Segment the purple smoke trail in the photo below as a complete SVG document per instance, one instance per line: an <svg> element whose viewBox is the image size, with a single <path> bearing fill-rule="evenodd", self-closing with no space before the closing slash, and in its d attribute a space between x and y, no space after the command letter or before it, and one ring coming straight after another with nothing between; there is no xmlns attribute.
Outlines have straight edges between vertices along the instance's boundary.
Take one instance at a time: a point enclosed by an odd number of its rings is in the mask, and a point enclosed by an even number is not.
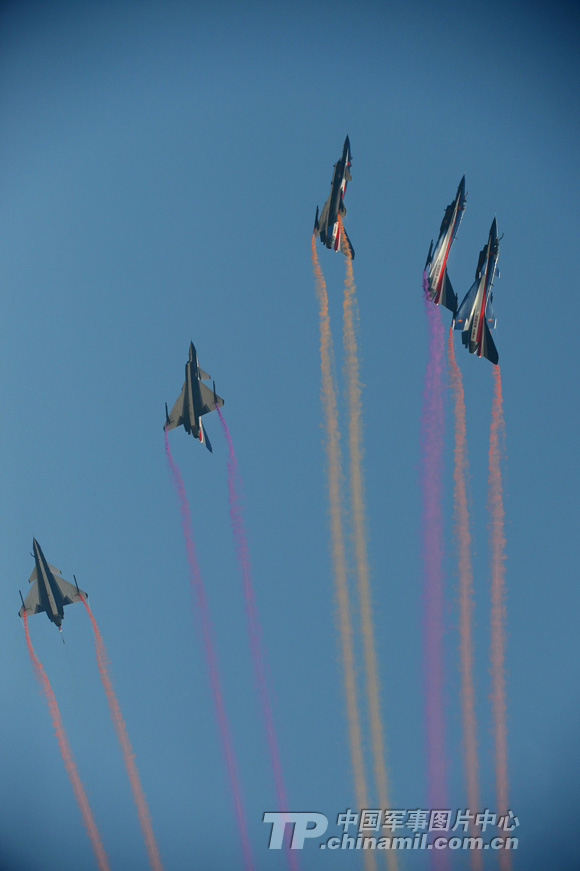
<svg viewBox="0 0 580 871"><path fill-rule="evenodd" d="M241 484L232 438L227 424L219 407L216 408L228 444L229 456L227 463L230 516L237 558L241 571L252 661L267 739L277 796L279 810L283 813L289 811L273 717L269 696L267 675L261 645L261 631L252 581L250 557L236 481ZM298 867L295 852L290 849L289 842L285 842L289 867L296 871Z"/></svg>
<svg viewBox="0 0 580 871"><path fill-rule="evenodd" d="M197 609L200 619L204 647L221 739L229 777L232 796L241 840L245 868L250 871L253 866L234 754L233 747L222 695L205 591L196 555L192 534L191 516L182 476L171 454L166 430L164 431L165 443L165 450L175 488L179 499L180 511L190 573L191 595L195 593Z"/></svg>
<svg viewBox="0 0 580 871"><path fill-rule="evenodd" d="M443 381L444 335L439 308L430 302L427 295L427 272L423 276L423 286L429 333L429 353L425 378L421 426L422 467L421 480L423 499L422 524L424 569L423 601L424 605L424 648L426 697L425 708L427 739L428 793L429 808L447 808L445 765L443 702L443 585L442 562L443 556L442 539L443 531L441 501L442 497L442 465L444 420L443 407ZM436 868L449 867L443 851L433 851L433 863Z"/></svg>

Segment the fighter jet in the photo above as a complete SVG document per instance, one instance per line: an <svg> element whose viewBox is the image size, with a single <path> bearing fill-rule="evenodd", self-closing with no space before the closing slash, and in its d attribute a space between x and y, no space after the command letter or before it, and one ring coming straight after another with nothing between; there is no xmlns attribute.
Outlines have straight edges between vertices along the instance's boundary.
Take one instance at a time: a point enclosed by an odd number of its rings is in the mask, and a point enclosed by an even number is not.
<svg viewBox="0 0 580 871"><path fill-rule="evenodd" d="M164 427L166 431L170 430L182 424L187 432L205 444L208 450L212 453L212 447L201 421L201 416L223 405L225 401L215 393L215 383L212 391L201 379L210 379L210 375L200 368L194 344L190 342L189 359L185 366L185 380L181 393L169 414L165 404L166 420Z"/></svg>
<svg viewBox="0 0 580 871"><path fill-rule="evenodd" d="M343 201L346 190L347 182L351 180L350 168L351 160L349 137L347 136L344 143L342 155L335 165L331 185L331 191L329 197L324 205L319 219L319 210L317 206L314 227L314 232L329 249L341 250L345 253L347 248L350 252L350 256L354 260L355 253L344 227L341 232L338 220L339 216L343 219L346 214L346 209ZM344 233L344 239L340 238Z"/></svg>
<svg viewBox="0 0 580 871"><path fill-rule="evenodd" d="M480 253L475 275L475 280L458 309L455 318L454 330L462 330L462 341L471 353L486 357L494 364L498 364L499 356L491 335L490 328L495 328L496 320L492 306L493 295L491 291L495 274L499 252L499 242L496 217L494 219L490 229L488 241Z"/></svg>
<svg viewBox="0 0 580 871"><path fill-rule="evenodd" d="M425 268L427 275L429 297L432 302L445 306L455 314L457 303L457 297L453 290L447 271L447 261L450 249L456 235L465 207L466 200L465 187L465 176L463 176L459 184L454 201L447 206L441 225L437 242L434 249L432 239L426 261Z"/></svg>
<svg viewBox="0 0 580 871"><path fill-rule="evenodd" d="M48 617L58 628L62 632L61 623L64 616L64 606L79 601L83 598L88 599L88 594L80 590L76 581L74 586L62 578L60 570L49 564L46 560L40 546L37 541L33 539L33 555L35 562L35 567L29 578L29 583L33 584L18 613L21 618L26 614L31 615L44 611Z"/></svg>

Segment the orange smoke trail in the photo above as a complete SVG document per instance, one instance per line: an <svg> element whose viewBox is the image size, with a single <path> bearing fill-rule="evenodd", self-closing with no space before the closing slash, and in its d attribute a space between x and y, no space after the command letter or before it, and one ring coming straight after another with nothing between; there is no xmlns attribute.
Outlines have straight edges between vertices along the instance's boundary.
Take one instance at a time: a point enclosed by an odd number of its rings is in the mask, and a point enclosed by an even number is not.
<svg viewBox="0 0 580 871"><path fill-rule="evenodd" d="M327 464L331 527L331 546L339 622L351 757L354 774L356 800L360 810L368 807L368 796L362 749L362 736L356 689L352 624L351 623L341 505L340 487L342 478L336 390L333 374L333 350L326 285L317 257L314 233L312 239L312 261L319 307L321 371L322 380L321 395L325 421ZM367 849L364 853L366 868L376 868L373 852Z"/></svg>
<svg viewBox="0 0 580 871"><path fill-rule="evenodd" d="M504 512L500 463L501 457L501 443L505 435L500 369L498 365L493 367L493 391L489 454L489 492L488 499L491 557L491 643L490 647L491 665L493 722L494 720L497 813L504 816L508 811L507 798L508 787L507 766L507 739L505 673L504 663L506 642L505 637L506 610L505 605L505 551ZM511 857L509 851L501 850L499 855L500 869L507 871L511 868Z"/></svg>
<svg viewBox="0 0 580 871"><path fill-rule="evenodd" d="M345 244L346 271L343 306L343 337L345 352L345 370L348 389L351 505L354 530L355 553L366 678L367 700L370 714L371 736L374 771L381 808L389 808L386 761L384 751L384 733L380 709L380 686L373 628L369 568L367 552L366 527L362 462L361 387L359 377L359 365L355 326L358 322L358 309L350 249ZM386 857L390 871L397 871L397 858L395 853L388 851ZM342 222L339 217L340 232L343 233Z"/></svg>
<svg viewBox="0 0 580 871"><path fill-rule="evenodd" d="M106 695L112 720L120 743L141 827L143 834L151 868L155 871L162 871L163 868L155 839L153 834L150 816L135 762L135 755L131 746L127 731L112 684L107 667L109 661L106 649L95 619L89 606L85 599L81 596L84 605L88 613L93 628L98 669Z"/></svg>
<svg viewBox="0 0 580 871"><path fill-rule="evenodd" d="M448 340L448 356L451 384L454 397L455 432L454 461L454 499L455 529L458 545L460 636L461 703L463 727L464 761L466 775L468 807L472 809L479 808L479 786L473 668L472 614L473 608L473 575L471 557L471 541L467 493L468 460L466 434L466 416L462 375L454 357L453 332L451 327ZM480 871L483 867L482 854L477 850L470 850L472 871ZM474 826L472 834L476 834Z"/></svg>
<svg viewBox="0 0 580 871"><path fill-rule="evenodd" d="M23 616L25 634L29 655L33 665L35 674L46 697L56 737L68 776L95 854L100 871L110 871L108 860L90 808L88 800L77 770L64 728L55 696L45 671L34 651L31 642L27 622L27 615L25 610Z"/></svg>

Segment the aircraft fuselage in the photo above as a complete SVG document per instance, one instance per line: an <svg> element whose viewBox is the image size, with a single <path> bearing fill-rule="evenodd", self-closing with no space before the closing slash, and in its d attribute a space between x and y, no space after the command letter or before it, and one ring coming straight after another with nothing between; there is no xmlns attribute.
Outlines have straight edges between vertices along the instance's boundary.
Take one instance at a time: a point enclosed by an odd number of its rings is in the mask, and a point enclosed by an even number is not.
<svg viewBox="0 0 580 871"><path fill-rule="evenodd" d="M43 554L37 542L34 540L33 545L34 555L38 585L38 591L39 599L50 620L60 628L64 613L64 602L62 594L58 586Z"/></svg>
<svg viewBox="0 0 580 871"><path fill-rule="evenodd" d="M465 178L463 177L460 183L455 200L446 210L441 226L439 238L435 247L428 272L429 287L431 292L431 300L436 304L440 304L447 261L451 246L455 238L462 216L465 205Z"/></svg>
<svg viewBox="0 0 580 871"><path fill-rule="evenodd" d="M482 352L484 323L486 314L486 307L495 273L498 256L497 224L494 218L490 232L484 268L481 275L473 309L473 319L469 327L469 350L481 356Z"/></svg>
<svg viewBox="0 0 580 871"><path fill-rule="evenodd" d="M196 414L196 408L201 409L202 404L199 383L199 377L197 359L195 354L194 359L189 361L185 365L186 398L189 413L189 417L184 419L184 427L187 432L193 434L194 438L199 438L200 432L199 414Z"/></svg>

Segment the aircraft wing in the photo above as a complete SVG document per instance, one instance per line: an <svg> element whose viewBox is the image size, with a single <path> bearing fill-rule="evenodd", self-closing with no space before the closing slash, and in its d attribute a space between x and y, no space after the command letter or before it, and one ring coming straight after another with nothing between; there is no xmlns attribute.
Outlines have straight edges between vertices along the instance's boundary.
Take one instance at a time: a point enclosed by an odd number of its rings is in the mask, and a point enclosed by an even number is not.
<svg viewBox="0 0 580 871"><path fill-rule="evenodd" d="M455 315L455 321L454 330L464 330L473 308L474 303L479 283L478 278L476 280L468 291Z"/></svg>
<svg viewBox="0 0 580 871"><path fill-rule="evenodd" d="M427 257L424 268L424 271L426 271L430 265L432 261L433 245L433 240L431 240L429 251Z"/></svg>
<svg viewBox="0 0 580 871"><path fill-rule="evenodd" d="M186 383L184 383L182 390L169 415L169 421L165 423L165 430L168 431L182 424L184 420L183 413L185 398Z"/></svg>
<svg viewBox="0 0 580 871"><path fill-rule="evenodd" d="M23 617L25 611L28 615L32 615L41 612L45 610L40 601L38 589L38 582L35 581L24 601L24 605L20 609L18 613L20 617Z"/></svg>
<svg viewBox="0 0 580 871"><path fill-rule="evenodd" d="M60 590L63 597L63 604L66 605L74 603L82 600L82 598L88 599L88 594L83 591L78 591L76 586L59 577L55 577L55 580Z"/></svg>
<svg viewBox="0 0 580 871"><path fill-rule="evenodd" d="M202 404L202 408L199 415L202 415L212 411L219 407L223 406L224 401L221 397L217 396L217 405L214 396L214 392L202 382L199 382L200 393Z"/></svg>
<svg viewBox="0 0 580 871"><path fill-rule="evenodd" d="M315 234L317 237L319 234L326 245L328 224L330 211L330 204L331 196L329 196L324 205L318 219L317 225L315 229Z"/></svg>

